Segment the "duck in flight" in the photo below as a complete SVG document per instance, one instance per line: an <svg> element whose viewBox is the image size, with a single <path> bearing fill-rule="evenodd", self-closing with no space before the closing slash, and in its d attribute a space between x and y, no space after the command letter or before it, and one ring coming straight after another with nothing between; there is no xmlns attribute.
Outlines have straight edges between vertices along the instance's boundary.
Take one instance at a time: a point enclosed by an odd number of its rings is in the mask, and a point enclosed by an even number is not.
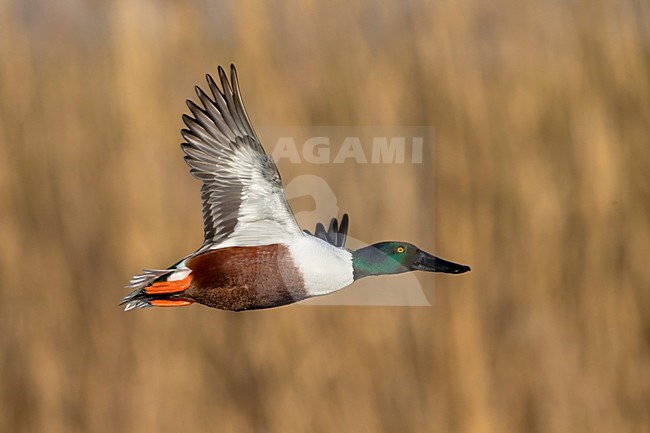
<svg viewBox="0 0 650 433"><path fill-rule="evenodd" d="M175 307L197 303L220 309L237 311L275 307L338 291L364 277L407 272L416 270L457 274L469 271L470 267L438 258L406 242L381 242L354 251L344 248L350 219L346 213L339 221L334 217L326 230L319 222L314 233L300 229L286 200L278 170L271 157L267 156L251 124L243 104L234 65L230 72L230 81L222 67L218 69L220 88L209 74L207 80L212 97L197 86L196 92L202 107L188 100L192 116L182 115L187 129L181 130L185 141L181 146L192 175L202 181L201 197L203 206L204 242L198 250L167 269L147 270L133 277L127 287L131 292L121 300L127 310L149 307Z"/></svg>

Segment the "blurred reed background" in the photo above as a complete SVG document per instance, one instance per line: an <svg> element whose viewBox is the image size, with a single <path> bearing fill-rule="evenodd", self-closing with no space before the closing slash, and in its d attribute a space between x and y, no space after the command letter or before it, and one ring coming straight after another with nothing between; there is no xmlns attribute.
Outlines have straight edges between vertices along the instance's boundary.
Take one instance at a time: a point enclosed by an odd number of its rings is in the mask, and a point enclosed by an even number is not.
<svg viewBox="0 0 650 433"><path fill-rule="evenodd" d="M649 430L650 146L650 43L648 2L634 0L545 2L417 1L382 3L368 1L288 2L279 7L259 0L211 2L1 0L0 13L0 432L99 432L256 431L299 432L637 432ZM436 129L436 152L426 151L423 165L280 165L285 183L303 171L323 177L337 193L340 208L352 214L352 235L367 242L401 238L473 267L472 273L460 276L417 275L433 307L290 307L240 314L199 307L124 313L117 305L128 279L142 268L166 266L201 245L199 183L190 177L178 145L184 102L207 73L232 62L237 64L247 107L255 125L430 125Z"/></svg>

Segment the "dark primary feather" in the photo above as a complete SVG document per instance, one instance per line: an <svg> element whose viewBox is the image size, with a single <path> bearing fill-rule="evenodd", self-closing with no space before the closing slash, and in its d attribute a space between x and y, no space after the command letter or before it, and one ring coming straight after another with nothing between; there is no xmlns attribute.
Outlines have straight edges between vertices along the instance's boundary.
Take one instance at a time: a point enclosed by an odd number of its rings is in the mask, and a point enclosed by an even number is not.
<svg viewBox="0 0 650 433"><path fill-rule="evenodd" d="M343 215L338 231L338 243L340 247L344 247L346 242L348 229L349 225L349 217L347 213Z"/></svg>
<svg viewBox="0 0 650 433"><path fill-rule="evenodd" d="M315 236L319 238L327 241L328 239L327 233L322 223L317 223L316 227L315 228Z"/></svg>
<svg viewBox="0 0 650 433"><path fill-rule="evenodd" d="M349 223L349 217L346 212L341 219L340 225L336 218L332 218L327 232L322 222L317 224L313 236L321 239L339 248L343 248L345 245ZM311 234L308 230L304 230L304 233Z"/></svg>

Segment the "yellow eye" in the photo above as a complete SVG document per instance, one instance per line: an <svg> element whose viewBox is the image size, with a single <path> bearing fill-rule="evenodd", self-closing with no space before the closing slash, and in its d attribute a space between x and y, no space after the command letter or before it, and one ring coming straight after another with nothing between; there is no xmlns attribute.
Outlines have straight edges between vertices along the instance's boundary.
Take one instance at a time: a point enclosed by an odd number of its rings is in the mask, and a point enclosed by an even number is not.
<svg viewBox="0 0 650 433"><path fill-rule="evenodd" d="M399 254L403 253L405 250L405 248L401 246L399 246L396 248L396 252Z"/></svg>

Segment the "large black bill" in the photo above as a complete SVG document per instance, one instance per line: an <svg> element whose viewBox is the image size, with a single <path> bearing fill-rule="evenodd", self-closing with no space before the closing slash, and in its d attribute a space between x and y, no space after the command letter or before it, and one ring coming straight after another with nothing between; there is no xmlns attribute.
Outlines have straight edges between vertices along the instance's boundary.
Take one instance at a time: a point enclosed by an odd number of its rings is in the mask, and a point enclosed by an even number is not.
<svg viewBox="0 0 650 433"><path fill-rule="evenodd" d="M421 250L421 258L415 262L412 267L413 270L419 270L431 272L439 272L455 274L459 274L467 272L471 270L469 266L455 263L438 258Z"/></svg>

